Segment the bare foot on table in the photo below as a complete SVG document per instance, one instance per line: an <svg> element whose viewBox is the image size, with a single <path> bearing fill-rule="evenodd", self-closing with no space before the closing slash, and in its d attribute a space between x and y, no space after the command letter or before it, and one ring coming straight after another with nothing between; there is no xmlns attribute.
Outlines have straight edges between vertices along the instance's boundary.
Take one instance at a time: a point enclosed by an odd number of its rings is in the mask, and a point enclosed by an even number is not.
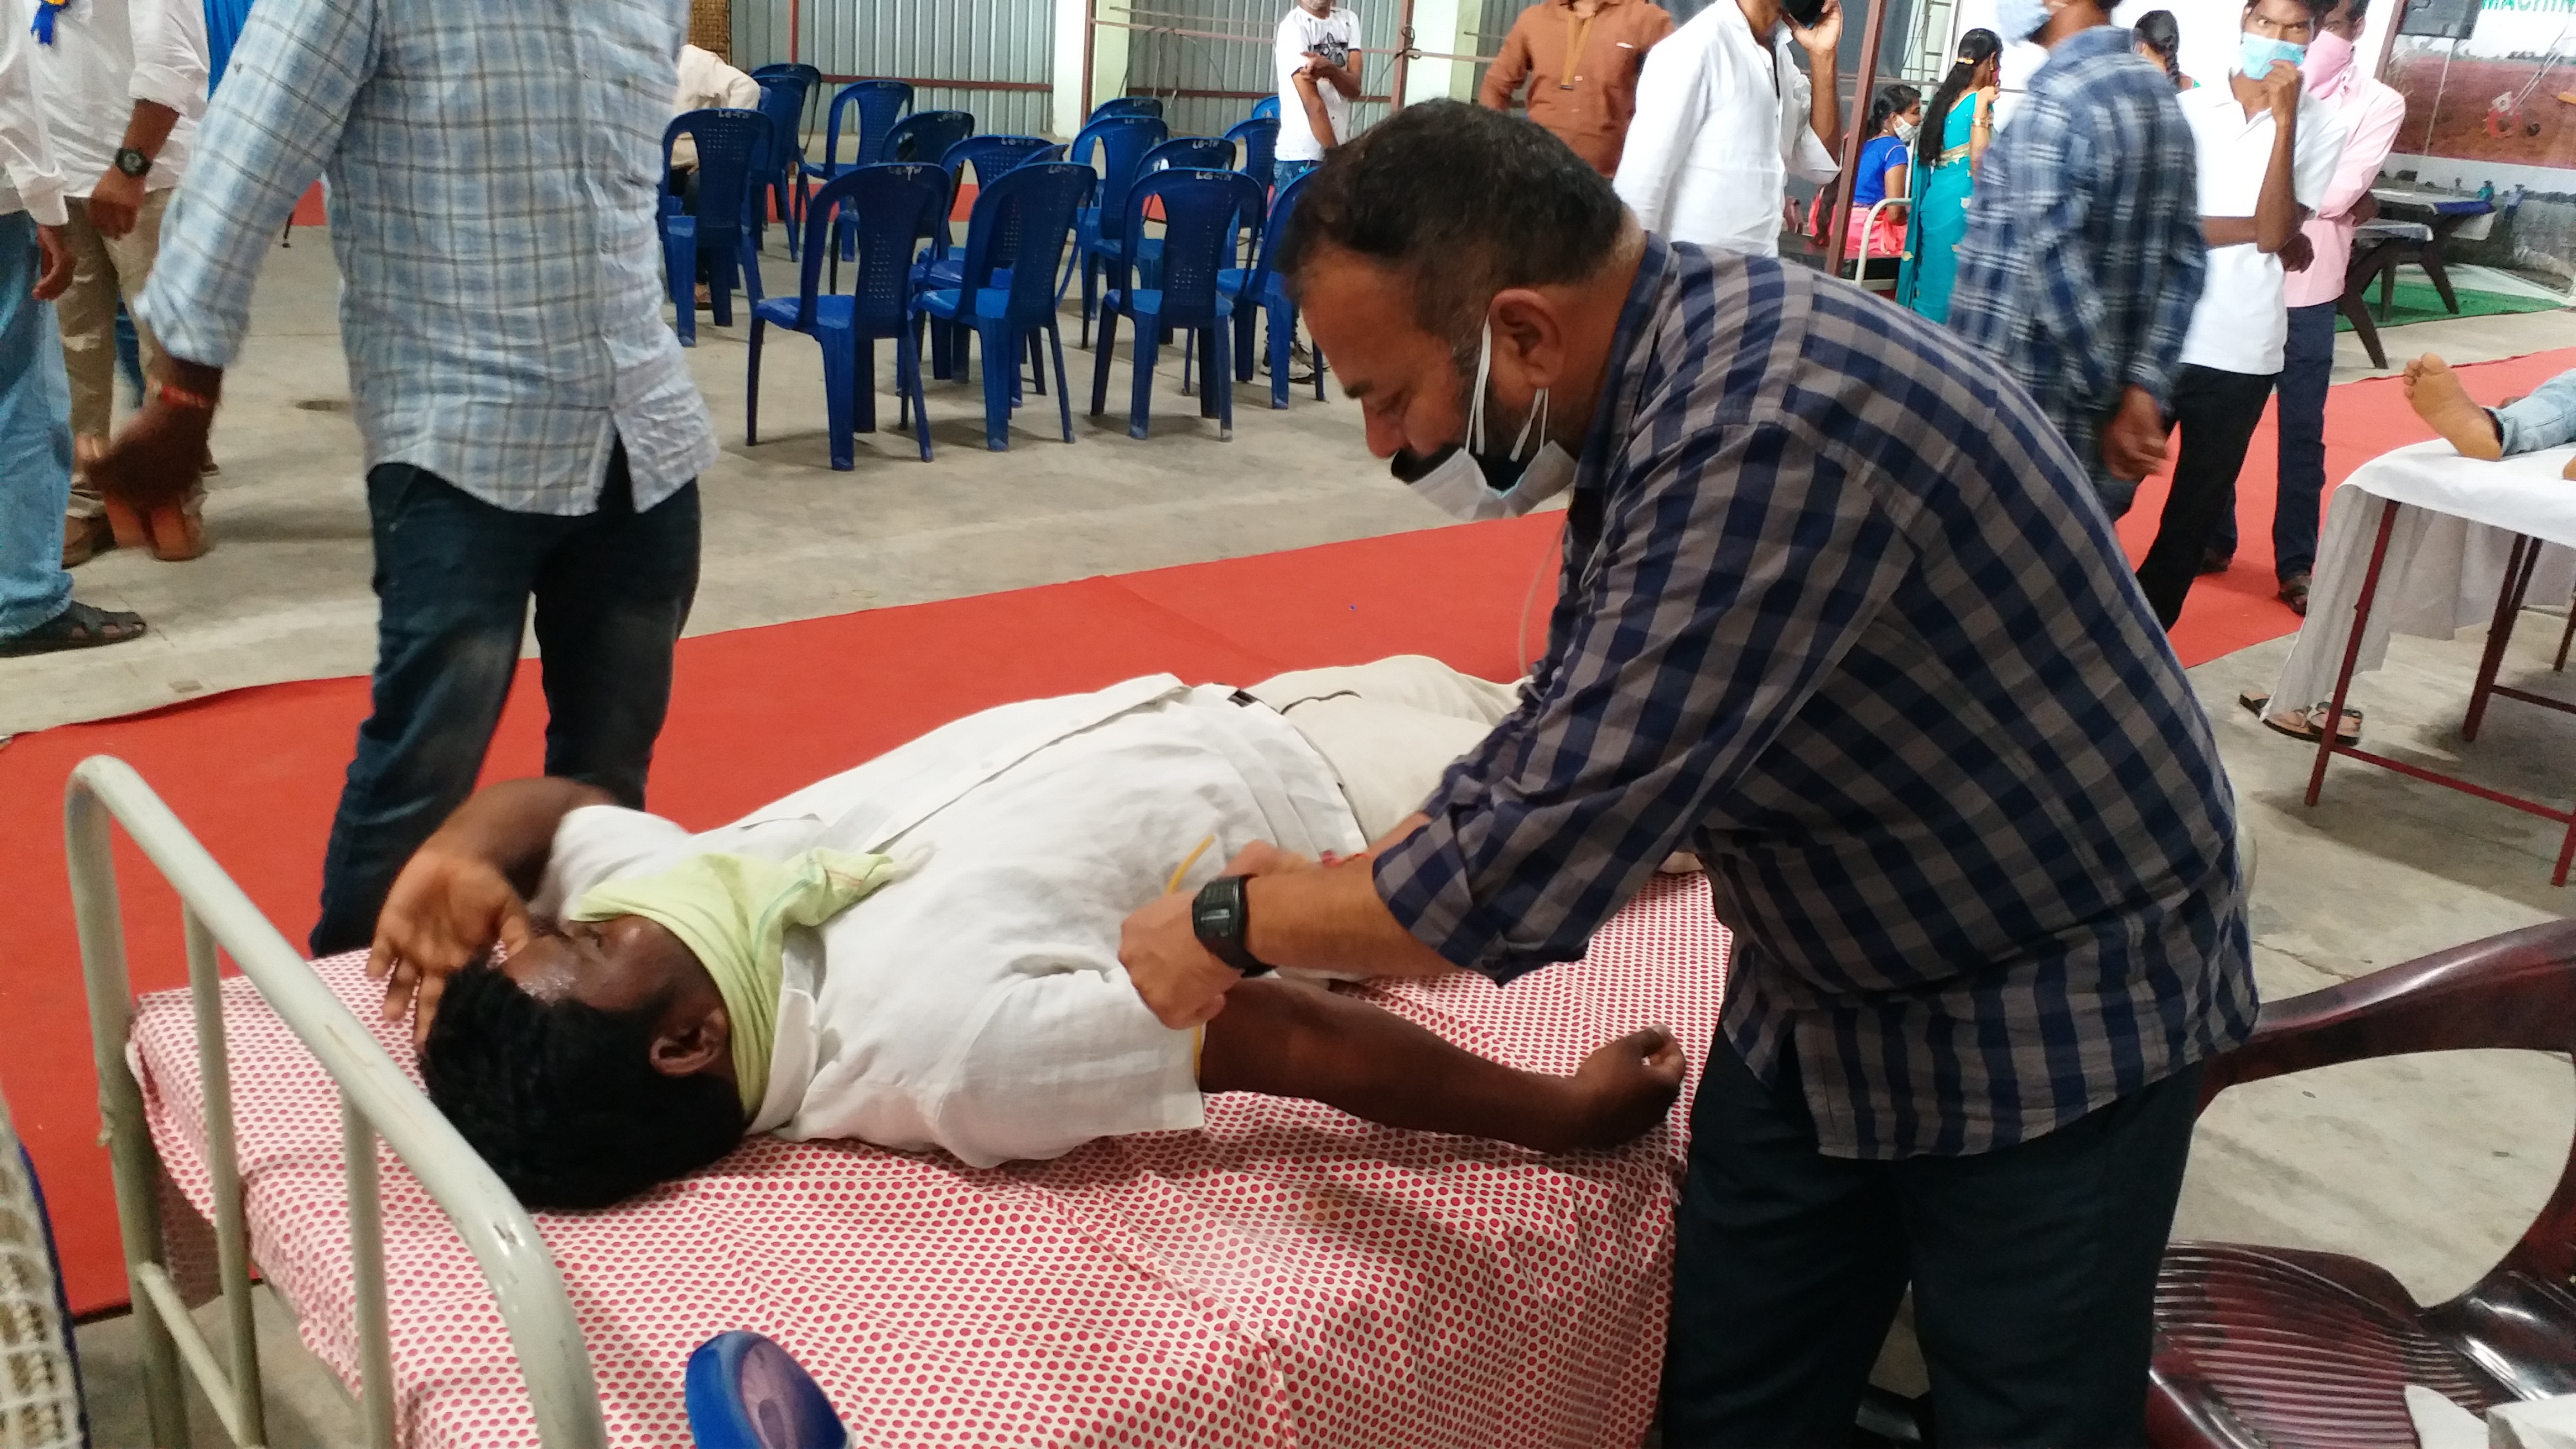
<svg viewBox="0 0 2576 1449"><path fill-rule="evenodd" d="M1616 1146L1636 1138L1664 1120L1678 1094L1688 1062L1672 1032L1664 1027L1651 1027L1625 1035L1595 1049L1584 1060L1570 1082L1578 1104L1561 1145L1566 1149Z"/></svg>
<svg viewBox="0 0 2576 1449"><path fill-rule="evenodd" d="M2402 386L2415 412L2463 456L2492 461L2502 457L2500 438L2495 421L2488 411L2470 399L2455 373L2439 356L2427 353L2407 365Z"/></svg>

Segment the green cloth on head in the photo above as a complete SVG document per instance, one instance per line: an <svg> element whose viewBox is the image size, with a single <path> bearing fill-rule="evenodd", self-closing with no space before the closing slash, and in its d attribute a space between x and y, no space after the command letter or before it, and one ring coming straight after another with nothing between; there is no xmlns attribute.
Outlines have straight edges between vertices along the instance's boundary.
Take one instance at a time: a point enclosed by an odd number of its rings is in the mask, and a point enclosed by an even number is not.
<svg viewBox="0 0 2576 1449"><path fill-rule="evenodd" d="M780 862L718 851L692 856L660 874L605 882L583 895L570 914L574 920L595 921L635 914L664 926L690 949L718 987L730 1022L732 1060L746 1120L755 1117L766 1095L783 979L783 942L788 925L817 927L895 877L895 864L889 856L817 848Z"/></svg>

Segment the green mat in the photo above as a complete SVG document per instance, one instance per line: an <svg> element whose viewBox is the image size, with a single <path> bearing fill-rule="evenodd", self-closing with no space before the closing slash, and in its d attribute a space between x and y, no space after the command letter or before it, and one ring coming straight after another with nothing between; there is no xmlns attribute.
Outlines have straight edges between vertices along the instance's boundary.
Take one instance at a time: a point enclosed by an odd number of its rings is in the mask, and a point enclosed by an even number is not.
<svg viewBox="0 0 2576 1449"><path fill-rule="evenodd" d="M2366 299L2375 324L2381 328L2453 318L2512 314L2551 310L2563 305L2557 301L2517 294L2454 288L2461 309L2455 314L2445 308L2438 292L2419 270L2410 269L2399 274L2389 307L2383 313L2378 305L2379 287L2371 286ZM2337 316L2338 332L2352 331L2350 320Z"/></svg>

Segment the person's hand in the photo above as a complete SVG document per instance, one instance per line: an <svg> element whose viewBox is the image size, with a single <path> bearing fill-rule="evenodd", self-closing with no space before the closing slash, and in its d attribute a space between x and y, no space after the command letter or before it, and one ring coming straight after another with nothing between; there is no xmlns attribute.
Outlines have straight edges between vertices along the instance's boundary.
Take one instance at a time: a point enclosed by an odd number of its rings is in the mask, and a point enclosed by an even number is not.
<svg viewBox="0 0 2576 1449"><path fill-rule="evenodd" d="M87 478L106 494L143 512L183 497L202 471L213 416L209 410L176 405L163 400L155 389L147 389L145 405L86 469Z"/></svg>
<svg viewBox="0 0 2576 1449"><path fill-rule="evenodd" d="M100 234L110 239L122 239L135 227L145 196L145 178L128 176L111 166L96 184L86 204L88 221Z"/></svg>
<svg viewBox="0 0 2576 1449"><path fill-rule="evenodd" d="M2357 225L2369 223L2377 219L2381 210L2379 201L2373 193L2365 191L2347 213L2346 220Z"/></svg>
<svg viewBox="0 0 2576 1449"><path fill-rule="evenodd" d="M2285 61L2276 60L2259 83L2271 112L2278 121L2294 120L2301 87L2301 73L2298 67Z"/></svg>
<svg viewBox="0 0 2576 1449"><path fill-rule="evenodd" d="M2314 246L2310 238L2302 231L2294 234L2278 255L2285 269L2290 272L2300 272L2306 270L2315 260Z"/></svg>
<svg viewBox="0 0 2576 1449"><path fill-rule="evenodd" d="M2105 423L2100 434L2100 449L2103 463L2112 476L2125 482L2138 482L2163 464L2167 449L2167 437L2161 407L2147 391L2133 384L2124 389L2119 405Z"/></svg>
<svg viewBox="0 0 2576 1449"><path fill-rule="evenodd" d="M39 225L37 229L38 244L42 265L31 294L36 301L51 301L61 296L68 288L73 278L75 261L59 227Z"/></svg>
<svg viewBox="0 0 2576 1449"><path fill-rule="evenodd" d="M1174 891L1129 914L1122 926L1119 956L1143 1002L1166 1027L1183 1030L1203 1024L1223 1010L1226 993L1243 979L1235 970L1206 951L1197 938L1192 919L1193 893Z"/></svg>
<svg viewBox="0 0 2576 1449"><path fill-rule="evenodd" d="M1837 50L1842 35L1844 14L1840 0L1826 0L1825 8L1813 26L1801 26L1793 19L1787 20L1793 37L1800 46L1812 56L1830 55Z"/></svg>
<svg viewBox="0 0 2576 1449"><path fill-rule="evenodd" d="M1312 65L1299 68L1291 73L1291 78L1302 97L1312 98L1318 95L1320 82Z"/></svg>
<svg viewBox="0 0 2576 1449"><path fill-rule="evenodd" d="M389 1022L416 1005L415 1043L425 1042L447 977L496 946L515 952L531 937L527 909L515 888L490 861L444 847L434 836L404 865L380 912L367 966L369 977L386 981L384 1015Z"/></svg>

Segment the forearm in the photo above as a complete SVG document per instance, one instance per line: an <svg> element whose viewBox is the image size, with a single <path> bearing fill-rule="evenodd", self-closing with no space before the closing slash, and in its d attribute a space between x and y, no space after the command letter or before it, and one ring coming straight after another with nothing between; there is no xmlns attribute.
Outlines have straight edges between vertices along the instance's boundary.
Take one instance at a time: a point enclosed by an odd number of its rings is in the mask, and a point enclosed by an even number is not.
<svg viewBox="0 0 2576 1449"><path fill-rule="evenodd" d="M1355 52L1347 63L1326 68L1326 78L1346 100L1357 100L1362 92L1361 69L1363 62L1359 55Z"/></svg>
<svg viewBox="0 0 2576 1449"><path fill-rule="evenodd" d="M2261 252L2272 255L2286 246L2301 224L2301 208L2296 204L2291 187L2295 145L2295 120L2279 124L2256 209L2254 243Z"/></svg>
<svg viewBox="0 0 2576 1449"><path fill-rule="evenodd" d="M1339 144L1339 139L1317 86L1310 77L1301 77L1297 87L1297 92L1311 132L1328 152Z"/></svg>
<svg viewBox="0 0 2576 1449"><path fill-rule="evenodd" d="M1519 1071L1475 1055L1391 1012L1327 991L1285 982L1256 979L1230 992L1226 1009L1207 1024L1198 1076L1203 1092L1246 1091L1319 1101L1379 1125L1493 1138L1549 1151L1570 1144L1577 1132L1582 1107L1572 1079Z"/></svg>
<svg viewBox="0 0 2576 1449"><path fill-rule="evenodd" d="M2261 236L2259 217L2217 216L2205 216L2200 217L2200 227L2206 245L2212 247L2243 244L2259 244Z"/></svg>
<svg viewBox="0 0 2576 1449"><path fill-rule="evenodd" d="M549 859L556 829L571 812L584 806L615 804L614 797L597 787L557 776L502 781L476 792L443 823L424 846L486 863L510 880L523 897L533 895Z"/></svg>
<svg viewBox="0 0 2576 1449"><path fill-rule="evenodd" d="M1252 877L1246 886L1249 921L1245 945L1255 958L1275 967L1414 977L1444 975L1457 969L1398 922L1377 893L1371 857L1363 856L1331 865Z"/></svg>
<svg viewBox="0 0 2576 1449"><path fill-rule="evenodd" d="M148 100L136 100L133 105L122 143L123 147L139 151L148 156L157 156L180 118L177 111L168 106Z"/></svg>
<svg viewBox="0 0 2576 1449"><path fill-rule="evenodd" d="M1838 57L1835 51L1808 51L1812 84L1810 108L1810 126L1827 152L1839 158L1843 139L1838 94Z"/></svg>

